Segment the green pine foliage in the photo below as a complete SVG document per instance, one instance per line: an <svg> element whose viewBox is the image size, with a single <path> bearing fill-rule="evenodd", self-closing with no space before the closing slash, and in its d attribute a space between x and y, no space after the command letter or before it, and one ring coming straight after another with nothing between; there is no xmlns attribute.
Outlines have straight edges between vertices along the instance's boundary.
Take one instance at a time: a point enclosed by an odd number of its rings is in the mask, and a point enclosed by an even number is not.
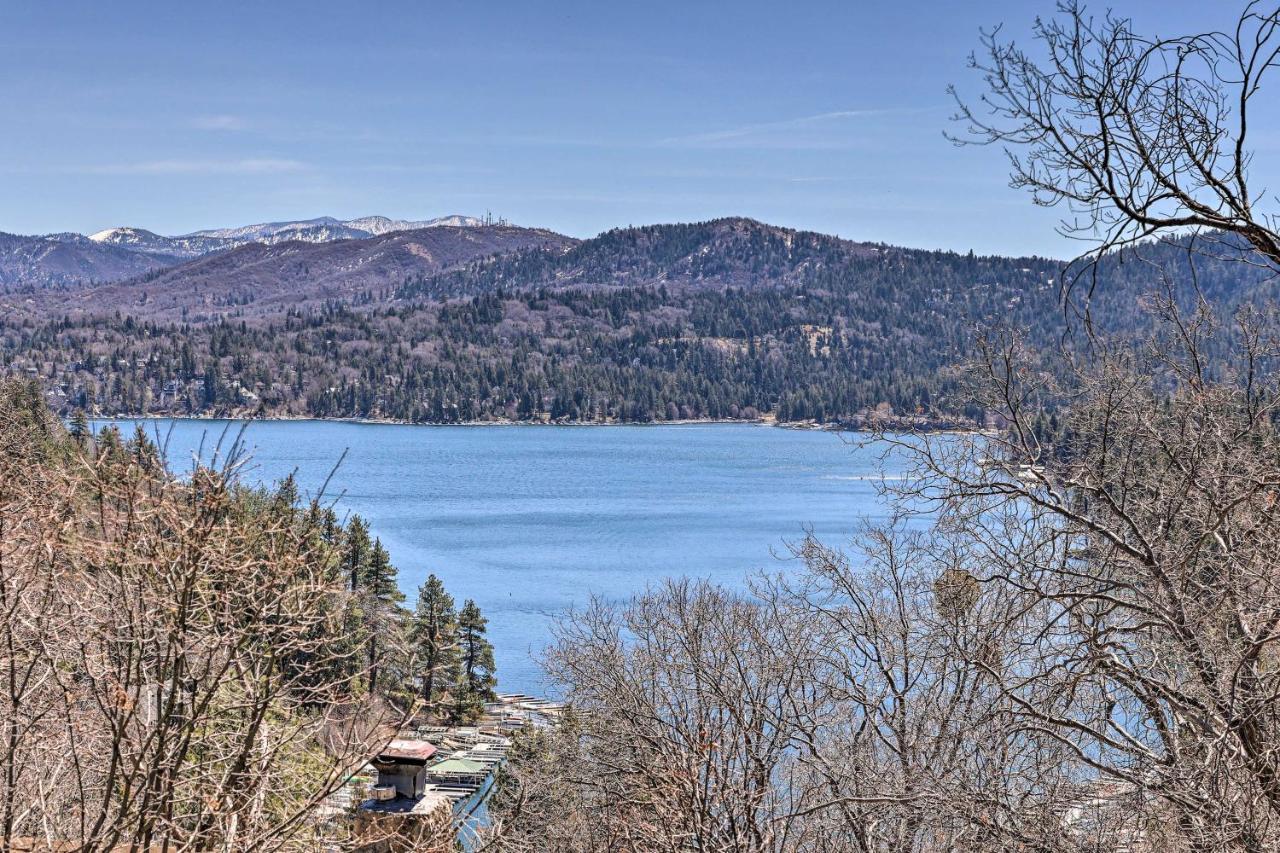
<svg viewBox="0 0 1280 853"><path fill-rule="evenodd" d="M497 681L494 674L496 670L493 648L486 636L487 620L473 600L467 600L458 615L459 677L454 699L453 717L455 722L472 722L481 715L484 703L494 700Z"/></svg>
<svg viewBox="0 0 1280 853"><path fill-rule="evenodd" d="M434 717L438 715L446 700L446 695L458 683L460 659L458 618L454 600L447 592L442 582L433 574L419 587L417 603L412 622L410 638L414 656L414 673L420 698L427 715Z"/></svg>
<svg viewBox="0 0 1280 853"><path fill-rule="evenodd" d="M1266 267L1222 261L1223 247L1199 254L1193 278L1185 246L1157 245L1108 257L1081 279L1054 260L898 249L729 221L612 231L567 251L533 250L490 258L429 278L390 283L381 293L284 314L231 316L207 323L175 323L115 313L9 325L0 318L0 369L50 365L45 376L66 416L75 410L138 413L252 413L391 419L435 423L503 420L596 422L775 418L780 421L852 422L874 408L944 426L982 420L983 412L968 401L954 366L972 353L978 328L996 323L1025 330L1030 345L1053 349L1083 324L1060 304L1063 281L1072 282L1077 306L1096 283L1091 308L1103 333L1135 337L1151 329L1141 298L1170 281L1193 282L1223 314L1272 290Z"/></svg>
<svg viewBox="0 0 1280 853"><path fill-rule="evenodd" d="M368 556L361 575L360 588L370 597L384 607L395 608L404 602L405 598L397 583L397 569L391 562L390 555L379 539L375 539L368 551Z"/></svg>
<svg viewBox="0 0 1280 853"><path fill-rule="evenodd" d="M91 435L91 430L87 416L83 409L77 409L71 417L68 432L70 436L77 444L83 447Z"/></svg>
<svg viewBox="0 0 1280 853"><path fill-rule="evenodd" d="M360 589L364 586L364 577L372 549L372 544L367 525L359 515L353 515L347 526L342 563L348 578L348 587L353 591Z"/></svg>
<svg viewBox="0 0 1280 853"><path fill-rule="evenodd" d="M402 604L405 598L397 583L397 571L380 539L370 541L368 527L360 516L354 516L349 528L344 562L346 566L351 586L362 606L364 619L358 630L364 638L369 666L370 689L377 691L380 680L388 665L395 667L403 663L401 651L404 644L398 640L404 622ZM388 642L389 637L395 637L397 642Z"/></svg>

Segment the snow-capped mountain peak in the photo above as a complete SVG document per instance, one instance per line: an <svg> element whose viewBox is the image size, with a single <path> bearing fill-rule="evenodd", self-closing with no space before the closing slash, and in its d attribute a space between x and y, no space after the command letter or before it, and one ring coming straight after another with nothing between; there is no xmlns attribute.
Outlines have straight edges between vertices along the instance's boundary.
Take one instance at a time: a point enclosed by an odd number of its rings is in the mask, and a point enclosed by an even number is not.
<svg viewBox="0 0 1280 853"><path fill-rule="evenodd" d="M237 245L249 242L262 242L272 237L291 232L314 230L324 230L342 226L342 222L332 217L325 216L307 220L263 223L227 228L201 230L185 236L194 237L207 237L235 241Z"/></svg>
<svg viewBox="0 0 1280 853"><path fill-rule="evenodd" d="M426 220L410 220L394 219L377 215L348 220L340 224L350 228L365 231L374 236L393 232L443 226L456 227L477 227L484 224L483 220L476 217L455 214Z"/></svg>
<svg viewBox="0 0 1280 853"><path fill-rule="evenodd" d="M226 241L196 236L178 237L169 237L157 234L148 230L134 227L113 227L91 234L88 239L98 244L111 245L148 255L184 260L231 247Z"/></svg>
<svg viewBox="0 0 1280 853"><path fill-rule="evenodd" d="M305 220L262 223L236 227L204 230L178 236L166 236L141 228L124 226L108 228L84 237L77 235L51 235L49 239L65 243L86 239L96 244L114 246L168 261L185 260L251 243L275 244L290 241L321 243L352 239L362 239L397 232L442 226L459 227L478 227L487 223L479 218L455 214L426 220L405 220L376 215L343 221L329 215Z"/></svg>
<svg viewBox="0 0 1280 853"><path fill-rule="evenodd" d="M301 240L307 242L328 242L340 239L356 239L395 232L440 226L475 227L484 224L479 218L456 214L427 220L406 220L374 215L344 221L328 216L304 220L263 223L231 228L202 230L186 236L209 237L234 241L238 245L247 242L275 243L290 240Z"/></svg>
<svg viewBox="0 0 1280 853"><path fill-rule="evenodd" d="M88 235L89 239L99 243L123 244L128 243L141 243L156 239L165 239L152 232L144 229L128 227L113 227Z"/></svg>

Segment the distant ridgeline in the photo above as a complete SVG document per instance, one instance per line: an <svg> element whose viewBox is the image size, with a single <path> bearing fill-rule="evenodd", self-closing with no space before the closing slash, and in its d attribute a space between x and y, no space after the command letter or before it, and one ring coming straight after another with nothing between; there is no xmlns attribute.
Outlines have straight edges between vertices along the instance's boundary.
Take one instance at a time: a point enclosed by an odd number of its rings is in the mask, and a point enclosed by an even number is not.
<svg viewBox="0 0 1280 853"><path fill-rule="evenodd" d="M182 265L155 276L20 305L0 315L0 354L5 370L39 376L57 409L136 414L212 414L376 418L439 423L497 420L635 422L687 419L744 419L860 423L873 410L929 427L981 423L985 412L965 398L957 365L972 356L978 331L994 324L1024 330L1028 344L1051 351L1070 341L1083 325L1061 307L1062 263L1048 259L988 257L871 245L730 218L706 223L619 229L582 242L540 231L514 241L512 250L468 258L463 252L378 285L351 286L343 270L369 267L352 259L361 241L344 243L341 267L306 247L291 247L289 298L212 300L207 260L197 280ZM1129 338L1152 326L1144 297L1171 280L1182 304L1190 306L1195 284L1211 304L1226 311L1271 297L1272 270L1214 259L1230 247L1217 246L1196 258L1194 278L1184 245L1151 245L1105 258L1072 291L1078 305L1091 284L1102 333ZM252 275L266 275L256 259Z"/></svg>

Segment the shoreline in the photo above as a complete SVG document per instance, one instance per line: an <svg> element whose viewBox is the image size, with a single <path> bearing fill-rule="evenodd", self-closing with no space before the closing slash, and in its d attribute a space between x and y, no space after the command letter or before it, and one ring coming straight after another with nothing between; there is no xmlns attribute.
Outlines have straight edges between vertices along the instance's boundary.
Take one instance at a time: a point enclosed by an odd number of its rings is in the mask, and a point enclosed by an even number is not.
<svg viewBox="0 0 1280 853"><path fill-rule="evenodd" d="M876 431L868 427L844 423L778 422L773 419L701 419L646 421L585 421L501 420L467 421L454 423L416 422L387 418L324 417L280 415L255 416L249 415L181 414L164 415L156 414L137 414L87 415L89 422L218 421L242 423L263 422L299 422L440 428L453 427L527 427L532 428L565 427L578 428L601 427L653 427L734 425L764 427L800 431L866 433ZM987 431L976 427L948 426L931 426L918 423L913 424L890 421L884 424L884 431L946 434L980 434Z"/></svg>

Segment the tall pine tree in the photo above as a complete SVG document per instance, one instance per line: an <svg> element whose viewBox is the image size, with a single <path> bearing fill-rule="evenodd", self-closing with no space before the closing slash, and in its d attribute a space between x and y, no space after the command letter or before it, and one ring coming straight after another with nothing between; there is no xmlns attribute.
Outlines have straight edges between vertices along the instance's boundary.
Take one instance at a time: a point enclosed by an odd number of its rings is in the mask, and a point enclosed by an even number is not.
<svg viewBox="0 0 1280 853"><path fill-rule="evenodd" d="M396 567L392 564L388 552L379 539L375 539L371 547L361 580L360 587L375 600L387 607L394 608L405 601L405 597L398 587Z"/></svg>
<svg viewBox="0 0 1280 853"><path fill-rule="evenodd" d="M86 414L82 408L77 408L71 419L69 429L69 434L76 442L80 447L84 447L91 436L91 429Z"/></svg>
<svg viewBox="0 0 1280 853"><path fill-rule="evenodd" d="M400 605L405 598L398 588L397 571L380 539L375 539L368 552L368 558L361 573L360 590L364 595L369 612L369 634L368 651L370 679L370 690L376 690L383 662L383 652L387 650L386 644L379 641L382 635L402 630L400 618Z"/></svg>
<svg viewBox="0 0 1280 853"><path fill-rule="evenodd" d="M348 576L349 588L353 591L358 590L363 584L363 576L370 557L371 543L367 525L359 515L353 515L347 526L346 540L342 564Z"/></svg>
<svg viewBox="0 0 1280 853"><path fill-rule="evenodd" d="M478 718L483 710L483 703L495 699L494 688L497 683L494 673L496 669L492 645L486 638L487 621L473 600L467 600L458 617L458 641L460 657L459 678L454 704L454 718L456 722L471 722Z"/></svg>
<svg viewBox="0 0 1280 853"><path fill-rule="evenodd" d="M360 516L353 515L347 527L341 565L349 586L358 599L361 617L360 624L352 627L366 648L370 690L376 690L386 656L401 646L398 642L388 643L383 640L387 636L399 637L402 630L402 610L400 606L405 599L397 584L397 571L380 539L371 539L368 526Z"/></svg>
<svg viewBox="0 0 1280 853"><path fill-rule="evenodd" d="M427 714L434 716L439 712L446 691L457 682L459 669L458 619L454 600L446 591L442 582L433 574L419 588L417 605L411 631L411 640L415 649L416 671L420 693Z"/></svg>

